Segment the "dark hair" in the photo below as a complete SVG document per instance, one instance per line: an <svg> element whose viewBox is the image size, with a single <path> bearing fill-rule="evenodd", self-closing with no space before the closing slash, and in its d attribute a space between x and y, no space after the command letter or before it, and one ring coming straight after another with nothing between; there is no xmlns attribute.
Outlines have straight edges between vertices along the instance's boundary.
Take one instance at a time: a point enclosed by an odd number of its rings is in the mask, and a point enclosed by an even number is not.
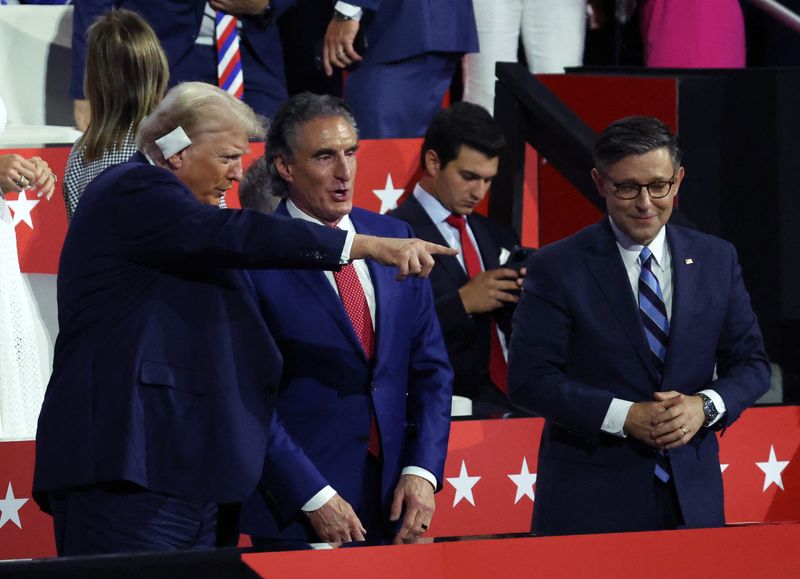
<svg viewBox="0 0 800 579"><path fill-rule="evenodd" d="M308 122L318 118L343 117L353 128L358 135L357 125L350 109L342 99L329 95L319 95L308 92L303 92L291 97L280 106L271 122L267 135L265 155L268 173L272 188L272 194L278 197L288 197L288 185L279 174L274 161L276 157L282 157L287 160L293 160L297 144L296 137L300 127Z"/></svg>
<svg viewBox="0 0 800 579"><path fill-rule="evenodd" d="M607 171L610 167L624 158L631 155L641 155L660 148L667 148L673 163L673 167L677 169L681 163L681 152L678 146L676 137L672 133L667 125L657 118L646 116L629 116L616 121L603 130L597 138L593 150L594 164L598 171L603 172Z"/></svg>
<svg viewBox="0 0 800 579"><path fill-rule="evenodd" d="M497 157L505 146L505 138L499 125L492 117L487 110L476 104L465 102L458 102L436 114L426 132L420 155L420 167L425 170L425 153L429 150L435 151L443 168L451 161L457 158L463 144L468 146L491 158Z"/></svg>

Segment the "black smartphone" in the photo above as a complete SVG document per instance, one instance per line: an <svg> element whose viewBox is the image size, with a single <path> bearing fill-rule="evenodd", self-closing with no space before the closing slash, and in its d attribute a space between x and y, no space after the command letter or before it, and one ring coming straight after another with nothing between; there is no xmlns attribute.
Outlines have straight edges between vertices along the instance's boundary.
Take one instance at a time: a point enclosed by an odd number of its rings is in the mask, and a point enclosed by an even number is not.
<svg viewBox="0 0 800 579"><path fill-rule="evenodd" d="M515 245L510 251L508 259L503 267L519 271L526 264L528 259L536 252L536 248L532 248Z"/></svg>

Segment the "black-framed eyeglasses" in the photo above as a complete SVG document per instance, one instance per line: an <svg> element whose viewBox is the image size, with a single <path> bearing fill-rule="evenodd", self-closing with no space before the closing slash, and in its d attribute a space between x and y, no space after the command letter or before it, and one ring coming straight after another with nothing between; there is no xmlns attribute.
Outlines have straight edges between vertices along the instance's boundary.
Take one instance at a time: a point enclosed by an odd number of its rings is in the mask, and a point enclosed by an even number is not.
<svg viewBox="0 0 800 579"><path fill-rule="evenodd" d="M646 189L650 197L656 199L666 197L670 192L675 183L675 179L674 175L670 180L659 180L644 184L640 184L632 182L622 182L618 183L613 181L606 175L603 175L608 179L612 186L617 197L624 200L632 200L636 198L640 195L642 188Z"/></svg>

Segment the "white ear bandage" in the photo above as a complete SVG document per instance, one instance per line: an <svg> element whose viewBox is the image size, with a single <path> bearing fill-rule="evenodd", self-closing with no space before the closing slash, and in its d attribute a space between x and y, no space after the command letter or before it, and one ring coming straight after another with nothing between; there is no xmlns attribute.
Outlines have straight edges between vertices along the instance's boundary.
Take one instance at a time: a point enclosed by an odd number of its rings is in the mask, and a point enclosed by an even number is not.
<svg viewBox="0 0 800 579"><path fill-rule="evenodd" d="M176 154L189 147L192 143L182 127L178 126L174 130L158 139L155 142L161 151L165 160Z"/></svg>

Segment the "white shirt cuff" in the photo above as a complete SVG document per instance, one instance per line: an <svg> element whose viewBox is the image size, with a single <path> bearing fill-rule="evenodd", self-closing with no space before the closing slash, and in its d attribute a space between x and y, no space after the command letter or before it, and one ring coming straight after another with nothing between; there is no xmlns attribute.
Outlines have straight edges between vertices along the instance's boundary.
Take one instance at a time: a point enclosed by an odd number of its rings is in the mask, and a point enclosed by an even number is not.
<svg viewBox="0 0 800 579"><path fill-rule="evenodd" d="M354 20L358 21L361 19L363 12L362 8L348 3L340 0L335 4L335 10L346 16L350 17Z"/></svg>
<svg viewBox="0 0 800 579"><path fill-rule="evenodd" d="M402 469L401 474L404 475L415 475L420 477L428 481L433 486L434 490L437 488L437 480L435 476L429 471L423 468L414 466L407 466Z"/></svg>
<svg viewBox="0 0 800 579"><path fill-rule="evenodd" d="M709 427L712 426L720 420L726 412L726 407L724 402L720 395L715 391L711 389L705 389L698 392L704 394L710 398L714 404L718 412L717 417L713 421L708 424Z"/></svg>
<svg viewBox="0 0 800 579"><path fill-rule="evenodd" d="M340 264L346 264L350 262L350 256L352 247L354 240L356 234L354 230L348 230L347 234L340 259Z"/></svg>
<svg viewBox="0 0 800 579"><path fill-rule="evenodd" d="M336 491L329 485L327 485L317 493L307 502L300 509L305 512L312 512L317 510L323 506L332 498L336 495Z"/></svg>
<svg viewBox="0 0 800 579"><path fill-rule="evenodd" d="M621 438L626 438L624 431L624 426L627 415L634 402L614 398L611 403L601 426L602 431Z"/></svg>

